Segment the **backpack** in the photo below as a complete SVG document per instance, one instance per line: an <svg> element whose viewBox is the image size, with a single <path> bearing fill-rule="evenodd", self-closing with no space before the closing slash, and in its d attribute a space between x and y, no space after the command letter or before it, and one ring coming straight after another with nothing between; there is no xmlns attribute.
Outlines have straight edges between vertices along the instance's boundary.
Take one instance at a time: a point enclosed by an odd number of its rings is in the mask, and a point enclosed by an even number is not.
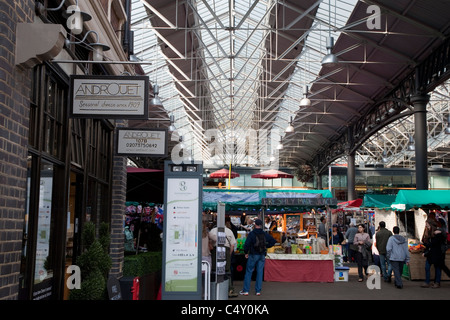
<svg viewBox="0 0 450 320"><path fill-rule="evenodd" d="M265 233L257 233L255 234L256 238L254 245L254 252L257 254L265 253L266 249Z"/></svg>

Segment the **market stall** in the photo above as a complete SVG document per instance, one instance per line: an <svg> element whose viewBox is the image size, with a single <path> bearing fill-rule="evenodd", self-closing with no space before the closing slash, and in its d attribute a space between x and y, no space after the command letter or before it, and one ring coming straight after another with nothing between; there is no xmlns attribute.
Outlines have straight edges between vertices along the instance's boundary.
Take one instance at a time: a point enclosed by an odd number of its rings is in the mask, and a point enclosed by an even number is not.
<svg viewBox="0 0 450 320"><path fill-rule="evenodd" d="M301 232L298 232L298 236L290 239L281 245L270 250L266 257L266 261L264 271L264 277L265 281L297 282L334 282L335 264L335 255L328 249L324 240L317 238L317 233L315 228L312 235L308 235L306 239L300 236ZM328 212L330 207L335 207L337 203L336 199L330 197L325 199L321 194L320 196L301 198L290 197L280 198L263 198L261 203L269 207L273 206L288 207L308 206L310 210L315 212L314 208L327 208ZM296 220L301 221L303 215L296 215ZM302 223L299 231L304 228Z"/></svg>
<svg viewBox="0 0 450 320"><path fill-rule="evenodd" d="M265 190L233 189L229 190L211 189L203 189L203 205L205 210L215 210L218 202L225 202L226 210L230 216L241 213L248 215L255 215L262 219L266 216L271 216L273 220L277 220L277 232L280 236L272 235L278 240L277 251L273 251L267 254L264 275L265 281L285 281L308 282L334 282L334 254L329 254L324 242L320 245L317 239L316 222L320 215L330 213L330 207L335 207L337 202L332 196L330 190ZM238 263L235 267L236 272L244 273L245 266ZM238 237L238 250L245 240L245 234ZM235 255L237 261L242 263L243 259L240 259L239 252ZM288 255L284 252L293 252Z"/></svg>
<svg viewBox="0 0 450 320"><path fill-rule="evenodd" d="M408 275L411 280L425 280L425 259L422 255L424 248L420 241L421 241L425 226L425 222L431 212L442 219L442 227L448 232L448 211L450 208L450 190L400 190L390 207L398 213L407 212L413 212L414 216L415 235L414 238L409 238L408 241L410 256L409 270ZM446 253L445 263L448 267L450 264L450 252L448 249ZM450 278L444 273L442 273L442 280L450 280ZM433 266L430 275L434 278L434 268Z"/></svg>

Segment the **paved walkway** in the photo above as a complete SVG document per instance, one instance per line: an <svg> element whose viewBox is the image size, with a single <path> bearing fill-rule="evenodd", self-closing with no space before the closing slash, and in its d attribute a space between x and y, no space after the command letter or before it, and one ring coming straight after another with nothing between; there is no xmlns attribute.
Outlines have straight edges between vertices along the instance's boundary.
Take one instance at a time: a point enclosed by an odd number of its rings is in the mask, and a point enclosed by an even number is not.
<svg viewBox="0 0 450 320"><path fill-rule="evenodd" d="M250 291L248 296L239 296L235 298L230 298L229 301L262 300L353 300L357 299L374 300L446 300L450 299L450 281L441 281L441 288L436 289L420 287L423 281L417 280L409 280L403 279L404 288L400 289L396 288L393 283L387 283L381 280L380 289L368 289L366 281L358 282L357 265L349 265L349 282L319 283L265 282L263 283L261 296L256 296L254 290L254 281L252 281ZM234 281L235 292L239 292L243 286L243 281Z"/></svg>

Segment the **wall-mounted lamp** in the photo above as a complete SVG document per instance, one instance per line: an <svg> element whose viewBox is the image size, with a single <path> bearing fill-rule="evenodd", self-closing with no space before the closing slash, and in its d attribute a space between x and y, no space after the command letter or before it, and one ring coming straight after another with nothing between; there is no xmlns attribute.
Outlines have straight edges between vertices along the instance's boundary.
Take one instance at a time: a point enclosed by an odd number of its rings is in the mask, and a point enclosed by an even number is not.
<svg viewBox="0 0 450 320"><path fill-rule="evenodd" d="M159 86L156 84L154 84L153 87L153 92L154 96L150 101L150 105L157 106L161 106L162 108L162 103L159 97Z"/></svg>
<svg viewBox="0 0 450 320"><path fill-rule="evenodd" d="M307 98L308 91L308 87L306 84L303 88L303 97L300 102L300 106L304 107L306 106L310 106L311 104L311 102L309 98Z"/></svg>
<svg viewBox="0 0 450 320"><path fill-rule="evenodd" d="M338 61L337 56L331 52L334 46L334 38L330 36L330 37L327 38L327 42L326 46L327 50L327 53L322 60L321 64L325 67L333 67L337 65Z"/></svg>
<svg viewBox="0 0 450 320"><path fill-rule="evenodd" d="M68 19L67 23L67 27L71 30L72 33L76 35L81 34L83 27L84 22L92 19L92 16L89 14L80 10L78 6L78 0L77 0L75 5L70 5L62 14L64 18ZM36 12L39 16L43 15L45 11L56 11L60 10L63 6L66 0L63 0L57 8L45 8L43 4L36 1Z"/></svg>
<svg viewBox="0 0 450 320"><path fill-rule="evenodd" d="M292 117L291 115L289 123L285 130L286 133L290 133L294 132L293 121Z"/></svg>
<svg viewBox="0 0 450 320"><path fill-rule="evenodd" d="M85 35L81 41L77 41L73 42L67 39L65 43L66 47L70 46L72 44L79 44L84 43L87 37L90 33L94 33L96 35L97 39L95 43L92 43L86 44L93 49L93 61L102 61L103 59L103 52L106 51L110 50L110 47L104 44L100 43L99 42L99 37L97 32L92 30L89 30Z"/></svg>

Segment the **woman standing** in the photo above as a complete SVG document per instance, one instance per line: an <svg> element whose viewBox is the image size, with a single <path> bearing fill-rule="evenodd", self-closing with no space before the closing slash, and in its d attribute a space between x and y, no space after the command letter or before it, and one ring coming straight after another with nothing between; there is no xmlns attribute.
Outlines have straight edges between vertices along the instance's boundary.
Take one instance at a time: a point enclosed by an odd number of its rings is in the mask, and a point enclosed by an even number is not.
<svg viewBox="0 0 450 320"><path fill-rule="evenodd" d="M341 245L344 240L344 237L337 224L333 224L332 229L332 231L330 239L330 244L335 245Z"/></svg>
<svg viewBox="0 0 450 320"><path fill-rule="evenodd" d="M362 282L364 278L364 275L368 275L367 271L369 258L370 253L366 247L366 242L370 243L370 238L369 234L365 232L364 224L360 224L358 227L358 233L355 235L353 244L357 246L356 254L355 256L358 267L358 273L359 279L357 281ZM363 273L364 268L364 274Z"/></svg>
<svg viewBox="0 0 450 320"><path fill-rule="evenodd" d="M439 228L437 221L433 218L428 218L426 222L426 227L424 235L422 241L426 249L423 254L426 259L425 268L426 278L425 283L421 286L425 288L431 287L434 288L439 288L440 284L442 267L445 267L445 238L443 232ZM435 269L435 280L433 285L430 285L430 273L431 265L434 265Z"/></svg>

